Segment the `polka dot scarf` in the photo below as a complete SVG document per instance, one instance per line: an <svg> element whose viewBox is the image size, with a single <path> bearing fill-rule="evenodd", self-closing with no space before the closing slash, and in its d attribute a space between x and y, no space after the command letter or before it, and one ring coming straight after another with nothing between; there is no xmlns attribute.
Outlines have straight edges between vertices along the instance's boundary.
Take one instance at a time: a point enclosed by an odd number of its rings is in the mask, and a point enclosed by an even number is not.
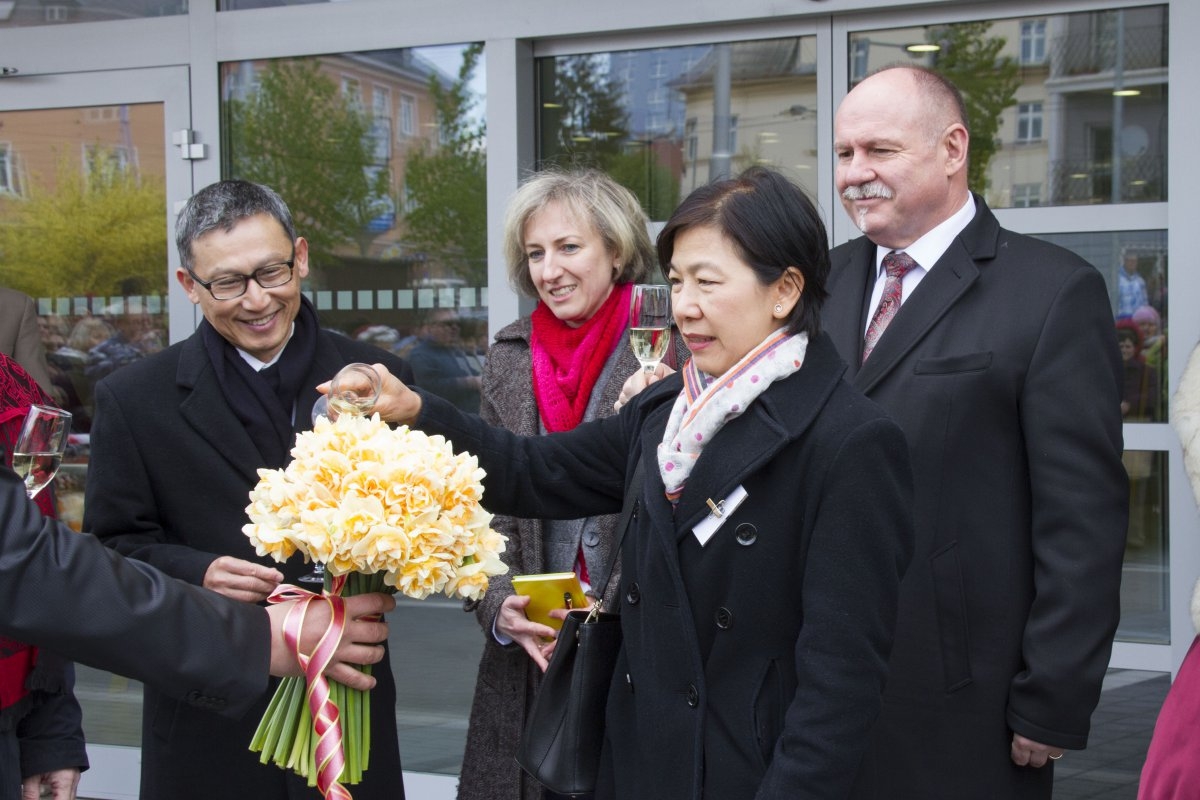
<svg viewBox="0 0 1200 800"><path fill-rule="evenodd" d="M666 488L666 496L673 504L677 502L693 467L708 441L730 420L740 415L772 383L795 372L801 367L808 342L806 333L791 335L781 328L770 335L718 379L698 371L693 359L689 359L682 368L684 386L674 405L666 427L664 438L657 451L660 472Z"/></svg>

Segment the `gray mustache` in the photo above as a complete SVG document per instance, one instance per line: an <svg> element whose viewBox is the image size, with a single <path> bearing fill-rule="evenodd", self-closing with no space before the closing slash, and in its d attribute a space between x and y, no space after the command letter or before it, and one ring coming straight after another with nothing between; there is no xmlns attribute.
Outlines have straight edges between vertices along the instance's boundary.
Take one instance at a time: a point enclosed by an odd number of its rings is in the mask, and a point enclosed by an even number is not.
<svg viewBox="0 0 1200 800"><path fill-rule="evenodd" d="M885 185L881 182L877 181L872 181L866 184L847 186L842 193L843 199L851 201L876 198L889 199L893 198L893 192Z"/></svg>

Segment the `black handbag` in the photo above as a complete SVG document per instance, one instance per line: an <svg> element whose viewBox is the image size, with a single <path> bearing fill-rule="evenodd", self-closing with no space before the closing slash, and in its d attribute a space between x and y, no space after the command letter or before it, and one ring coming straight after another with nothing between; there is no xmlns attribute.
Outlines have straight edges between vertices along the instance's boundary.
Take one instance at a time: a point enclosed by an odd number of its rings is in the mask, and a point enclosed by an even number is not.
<svg viewBox="0 0 1200 800"><path fill-rule="evenodd" d="M558 641L525 724L516 758L519 765L546 788L558 794L572 796L592 794L595 788L603 742L606 704L616 662L622 643L622 632L619 614L603 612L601 599L589 610L569 611L558 636ZM618 525L621 534L598 597L602 598L616 562L625 533L636 516L636 499L641 489L642 467L640 458L629 486Z"/></svg>

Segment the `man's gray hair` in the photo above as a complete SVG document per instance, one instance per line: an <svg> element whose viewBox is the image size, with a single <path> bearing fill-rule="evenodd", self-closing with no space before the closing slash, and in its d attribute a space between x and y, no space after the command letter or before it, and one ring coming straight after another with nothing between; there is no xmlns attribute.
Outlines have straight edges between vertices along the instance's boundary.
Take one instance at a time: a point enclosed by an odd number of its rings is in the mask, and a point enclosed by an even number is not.
<svg viewBox="0 0 1200 800"><path fill-rule="evenodd" d="M278 221L292 242L297 238L292 217L286 204L276 192L267 186L240 180L223 180L203 188L188 200L176 221L175 238L182 266L190 272L193 264L192 243L217 227L228 233L242 219L265 213Z"/></svg>

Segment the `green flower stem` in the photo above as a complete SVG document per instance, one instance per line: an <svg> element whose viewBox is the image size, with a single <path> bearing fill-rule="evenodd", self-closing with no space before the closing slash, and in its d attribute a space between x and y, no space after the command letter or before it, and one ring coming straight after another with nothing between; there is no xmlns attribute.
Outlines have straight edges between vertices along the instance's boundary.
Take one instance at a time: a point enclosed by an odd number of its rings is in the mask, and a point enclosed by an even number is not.
<svg viewBox="0 0 1200 800"><path fill-rule="evenodd" d="M305 725L304 720L308 715L307 703L305 698L306 686L304 679L298 678L289 678L284 680L294 682L286 711L284 734L281 738L279 750L277 750L275 762L279 767L294 768L298 761L297 744L311 725Z"/></svg>
<svg viewBox="0 0 1200 800"><path fill-rule="evenodd" d="M282 721L280 709L283 703L284 692L282 684L273 695L268 707L255 732L250 747L251 752L261 752L260 762L266 764L270 759L270 755L277 743L282 725Z"/></svg>

